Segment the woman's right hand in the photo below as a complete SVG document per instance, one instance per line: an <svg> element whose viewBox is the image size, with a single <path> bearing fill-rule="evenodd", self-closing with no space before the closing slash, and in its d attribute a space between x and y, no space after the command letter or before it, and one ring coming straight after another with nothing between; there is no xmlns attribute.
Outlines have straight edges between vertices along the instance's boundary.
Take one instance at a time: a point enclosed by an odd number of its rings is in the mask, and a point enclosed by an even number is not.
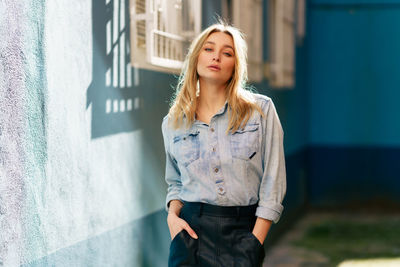
<svg viewBox="0 0 400 267"><path fill-rule="evenodd" d="M190 236L195 239L198 239L198 236L185 220L181 219L177 214L173 213L169 213L167 219L167 221L172 241L176 235L183 230L187 231Z"/></svg>

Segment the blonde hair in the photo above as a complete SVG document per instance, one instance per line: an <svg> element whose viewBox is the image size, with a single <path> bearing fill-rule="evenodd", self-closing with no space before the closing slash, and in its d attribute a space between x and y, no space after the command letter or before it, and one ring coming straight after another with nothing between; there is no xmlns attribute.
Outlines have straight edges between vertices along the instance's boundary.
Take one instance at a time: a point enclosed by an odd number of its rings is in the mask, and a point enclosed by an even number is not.
<svg viewBox="0 0 400 267"><path fill-rule="evenodd" d="M198 100L196 95L197 83L199 78L197 70L198 57L207 38L214 32L222 32L231 36L234 44L235 64L234 70L231 78L228 82L226 86L229 117L229 121L227 133L231 130L233 132L247 124L248 120L252 115L254 110L257 110L263 117L264 115L261 109L256 103L250 91L246 89L247 79L247 46L242 33L236 28L222 23L218 23L208 27L198 36L194 39L190 47L184 62L182 70L180 75L171 107L168 114L174 128L178 128L183 125L184 117L186 117L186 126L191 126L195 120L195 116Z"/></svg>

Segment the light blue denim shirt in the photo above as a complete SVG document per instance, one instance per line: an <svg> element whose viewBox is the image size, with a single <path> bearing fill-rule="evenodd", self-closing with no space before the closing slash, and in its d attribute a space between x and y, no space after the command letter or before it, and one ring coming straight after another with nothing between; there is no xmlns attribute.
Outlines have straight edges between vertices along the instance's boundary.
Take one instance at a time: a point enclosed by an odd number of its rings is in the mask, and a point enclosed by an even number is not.
<svg viewBox="0 0 400 267"><path fill-rule="evenodd" d="M190 128L184 127L175 130L168 123L168 115L164 118L162 126L166 155L166 168L165 179L168 185L168 190L166 201L167 208L170 201L175 199L192 202L200 202L223 206L244 206L259 203L255 215L277 223L283 210L282 202L286 192L286 174L283 141L284 134L274 104L269 97L258 94L254 94L257 103L265 113L263 118L256 110L243 129L241 128L234 133L226 133L229 119L227 102L212 118L209 125L197 119Z"/></svg>

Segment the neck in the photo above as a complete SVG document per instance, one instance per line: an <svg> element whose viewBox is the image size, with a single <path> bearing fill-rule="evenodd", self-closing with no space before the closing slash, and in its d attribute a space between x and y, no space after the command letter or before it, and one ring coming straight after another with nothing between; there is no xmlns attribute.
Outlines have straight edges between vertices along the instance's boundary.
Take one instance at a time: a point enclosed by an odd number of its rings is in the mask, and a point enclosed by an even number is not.
<svg viewBox="0 0 400 267"><path fill-rule="evenodd" d="M214 114L215 113L223 106L226 100L226 84L221 84L211 83L201 79L199 80L200 84L200 92L198 106L201 109L206 109Z"/></svg>

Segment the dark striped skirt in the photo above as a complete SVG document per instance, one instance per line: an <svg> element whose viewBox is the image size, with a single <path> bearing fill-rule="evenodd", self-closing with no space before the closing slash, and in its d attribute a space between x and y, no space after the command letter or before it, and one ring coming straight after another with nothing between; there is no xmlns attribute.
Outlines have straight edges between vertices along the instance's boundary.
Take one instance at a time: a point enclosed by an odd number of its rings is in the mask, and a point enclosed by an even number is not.
<svg viewBox="0 0 400 267"><path fill-rule="evenodd" d="M185 202L180 213L180 217L186 221L199 237L198 239L194 239L184 230L178 233L171 242L168 266L170 267L181 266L224 267L244 267L261 266L265 255L263 246L252 233L256 218L255 214L257 205L232 207L217 206L203 203Z"/></svg>

